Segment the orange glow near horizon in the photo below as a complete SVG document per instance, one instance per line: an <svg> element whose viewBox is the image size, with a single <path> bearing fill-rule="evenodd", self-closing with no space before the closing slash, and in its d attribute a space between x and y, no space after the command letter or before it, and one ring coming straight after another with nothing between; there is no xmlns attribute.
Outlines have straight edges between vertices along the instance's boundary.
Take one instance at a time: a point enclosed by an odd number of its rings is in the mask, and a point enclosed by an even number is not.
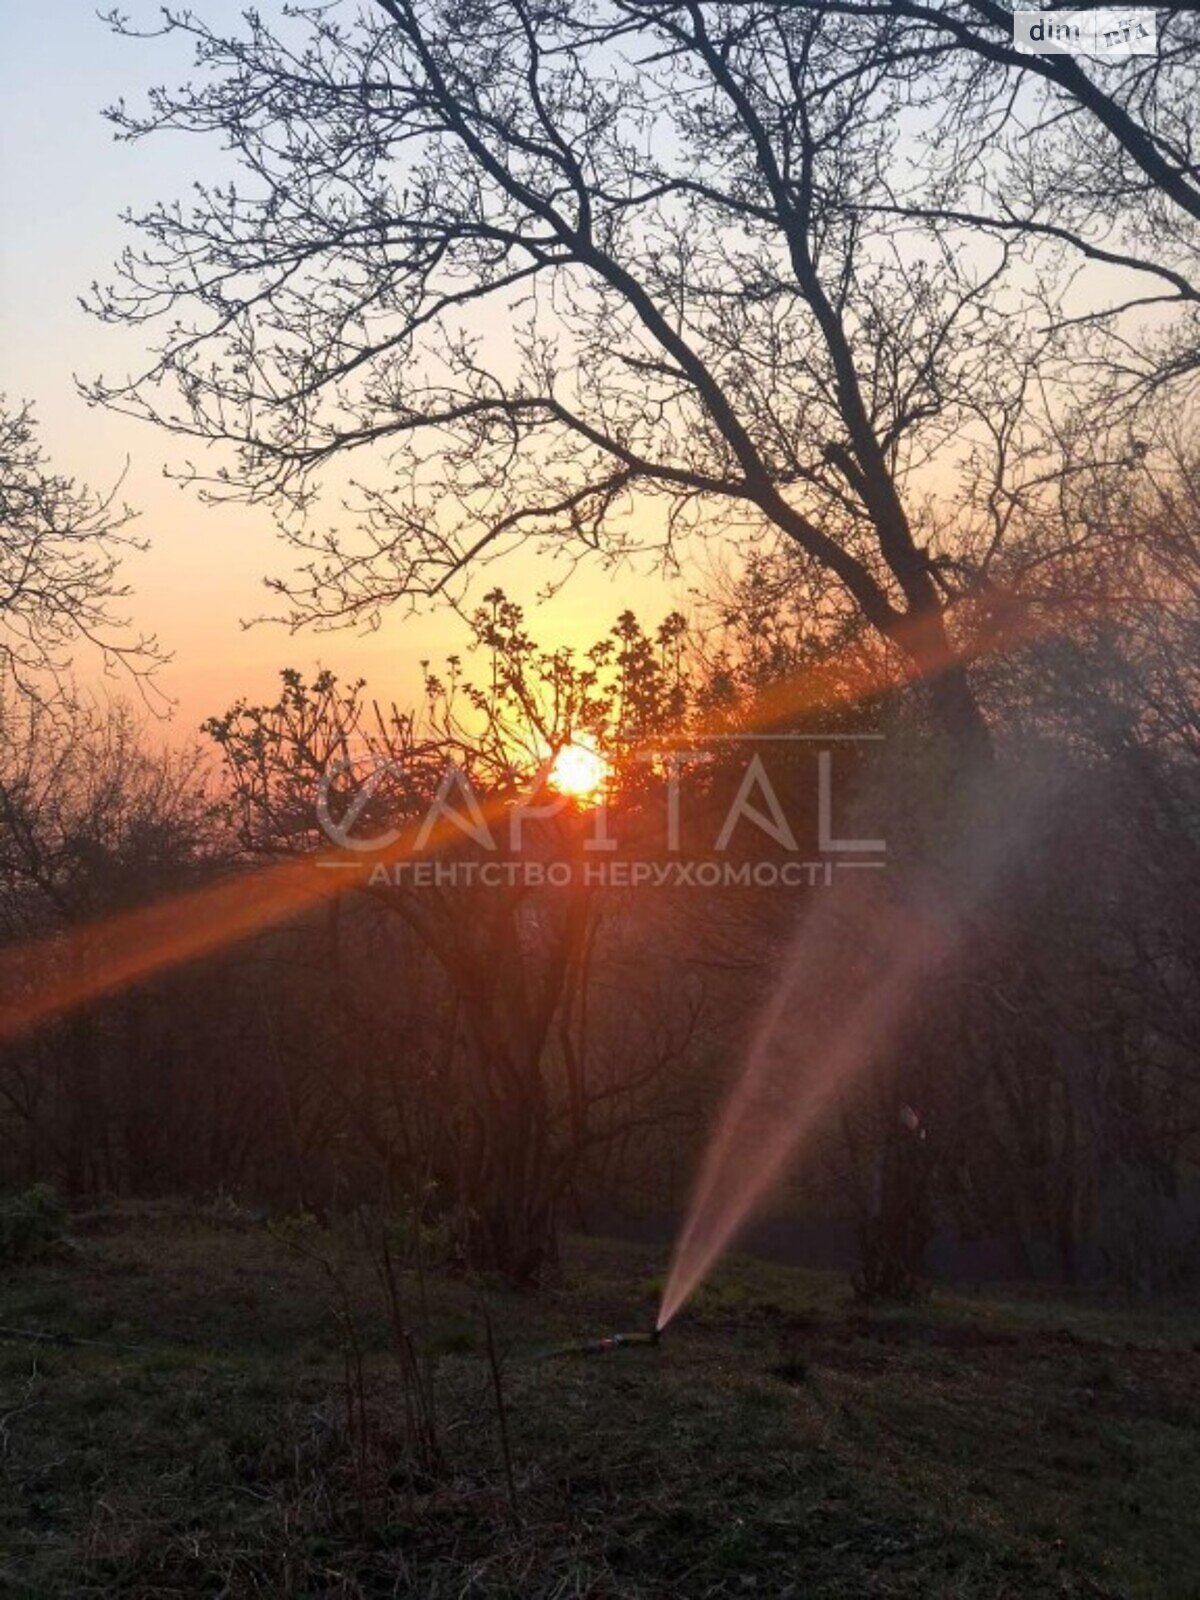
<svg viewBox="0 0 1200 1600"><path fill-rule="evenodd" d="M347 870L320 870L320 866L349 865L305 858L241 873L201 889L23 944L0 948L0 1044L77 1007L166 970L199 959L333 899L362 882L358 875ZM781 717L839 701L844 705L877 694L882 686L870 672L854 662L835 671L830 663L803 671L759 696L747 726L768 727ZM597 794L611 774L610 764L597 749L577 740L560 750L551 767L551 780L564 794L586 801ZM1058 630L1065 618L1021 616L975 645L969 660L1006 651ZM415 854L416 829L371 860L391 864ZM441 823L425 841L425 854L458 837L453 824ZM925 671L929 677L964 658L947 655ZM700 724L684 736L701 742L707 730ZM905 676L911 683L921 676L914 667ZM500 811L484 806L494 820Z"/></svg>

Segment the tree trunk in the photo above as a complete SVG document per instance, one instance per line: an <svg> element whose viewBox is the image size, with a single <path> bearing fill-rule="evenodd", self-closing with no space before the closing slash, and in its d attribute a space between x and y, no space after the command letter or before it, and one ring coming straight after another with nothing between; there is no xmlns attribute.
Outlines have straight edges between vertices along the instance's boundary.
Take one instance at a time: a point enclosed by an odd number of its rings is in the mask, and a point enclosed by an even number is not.
<svg viewBox="0 0 1200 1600"><path fill-rule="evenodd" d="M917 577L909 574L906 589L910 602L908 615L891 635L913 664L917 681L925 686L933 718L961 757L963 770L991 766L994 754L990 730L978 702L967 664L959 657L947 634L945 612L926 572Z"/></svg>
<svg viewBox="0 0 1200 1600"><path fill-rule="evenodd" d="M994 749L990 729L980 707L965 666L957 664L934 675L929 684L930 703L935 719L961 756L965 770L986 769L994 761Z"/></svg>

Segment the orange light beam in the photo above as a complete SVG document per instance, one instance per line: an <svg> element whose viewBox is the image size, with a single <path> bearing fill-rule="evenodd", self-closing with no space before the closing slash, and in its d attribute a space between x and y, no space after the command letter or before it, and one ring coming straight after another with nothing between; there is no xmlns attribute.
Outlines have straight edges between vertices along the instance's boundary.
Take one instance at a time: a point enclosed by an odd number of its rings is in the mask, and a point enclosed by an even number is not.
<svg viewBox="0 0 1200 1600"><path fill-rule="evenodd" d="M0 1044L43 1022L164 970L195 961L353 889L359 877L344 870L318 871L312 857L251 870L209 886L24 944L0 949ZM851 669L853 693L845 693L845 669L830 661L771 687L756 701L754 725L762 726L798 709L828 704L831 691L844 705L888 689L864 668ZM995 628L964 655L949 652L901 675L901 681L915 683L959 664L1016 647L1056 631L1056 618L1024 616L1013 626ZM371 857L371 865L414 857L415 826L406 838ZM436 825L422 853L433 854L456 832L449 821ZM499 800L482 809L489 822L503 809Z"/></svg>
<svg viewBox="0 0 1200 1600"><path fill-rule="evenodd" d="M239 873L216 883L24 944L0 949L0 1044L45 1021L164 970L200 959L343 894L361 879L346 869L355 864L346 856L322 871L316 857L310 856ZM418 830L414 824L403 837L362 864L373 867L416 856L413 842ZM452 822L443 820L435 824L420 856L434 855L456 833ZM502 806L499 801L481 808L485 820L492 821Z"/></svg>

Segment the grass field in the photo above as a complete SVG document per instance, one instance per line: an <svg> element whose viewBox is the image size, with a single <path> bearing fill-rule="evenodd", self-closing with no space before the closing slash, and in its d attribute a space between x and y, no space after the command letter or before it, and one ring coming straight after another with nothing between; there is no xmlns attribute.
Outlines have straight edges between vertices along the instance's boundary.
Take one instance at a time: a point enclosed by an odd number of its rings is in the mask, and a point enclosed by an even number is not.
<svg viewBox="0 0 1200 1600"><path fill-rule="evenodd" d="M650 1325L662 1262L644 1250L590 1239L569 1242L562 1286L535 1299L428 1270L425 1311L416 1272L399 1275L405 1315L418 1328L418 1370L436 1398L435 1449L416 1459L406 1422L406 1385L384 1294L368 1252L349 1234L275 1230L223 1208L118 1207L78 1219L63 1251L0 1278L0 1594L26 1596L695 1596L1200 1597L1200 1313L1156 1312L1062 1298L938 1293L919 1307L863 1315L837 1279L740 1261L723 1271L657 1348L590 1357L555 1353L562 1344Z"/></svg>

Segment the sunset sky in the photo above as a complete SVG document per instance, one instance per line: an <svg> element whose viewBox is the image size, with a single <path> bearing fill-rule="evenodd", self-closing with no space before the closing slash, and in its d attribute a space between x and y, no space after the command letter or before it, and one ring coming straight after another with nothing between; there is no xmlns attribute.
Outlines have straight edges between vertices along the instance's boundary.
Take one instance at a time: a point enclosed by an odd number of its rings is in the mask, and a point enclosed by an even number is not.
<svg viewBox="0 0 1200 1600"><path fill-rule="evenodd" d="M128 560L129 614L140 629L154 631L175 657L160 682L177 704L167 734L180 740L241 694L255 700L271 695L281 665L328 666L342 674L366 676L376 694L407 700L419 681L419 661L463 646L462 624L444 612L417 618L393 617L372 637L343 633L291 637L278 625L244 629L240 623L273 605L261 578L288 572L291 557L262 508L206 507L189 491L163 479L163 467L183 458L177 442L148 425L90 409L76 393L73 377L116 376L139 366L143 348L135 334L102 326L83 311L76 298L96 279L104 281L130 232L118 220L122 210L185 194L191 181L222 174L217 148L181 137L160 136L140 145L119 145L100 110L121 96L137 106L152 83L184 77L190 64L176 42L115 39L88 0L55 0L53 7L5 7L0 13L0 50L6 63L8 93L0 103L0 315L0 392L35 403L45 447L56 469L107 489L130 461L123 494L140 516L136 531L152 544L148 554ZM631 603L652 622L685 593L644 571L609 574L592 565L576 573L562 594L540 610L537 632L548 642L590 643ZM532 552L482 572L478 593L498 582L532 613L547 568ZM205 0L203 14L214 23L238 18L241 0ZM122 9L138 26L153 27L158 5L131 0ZM80 657L80 681L96 681L95 663Z"/></svg>

